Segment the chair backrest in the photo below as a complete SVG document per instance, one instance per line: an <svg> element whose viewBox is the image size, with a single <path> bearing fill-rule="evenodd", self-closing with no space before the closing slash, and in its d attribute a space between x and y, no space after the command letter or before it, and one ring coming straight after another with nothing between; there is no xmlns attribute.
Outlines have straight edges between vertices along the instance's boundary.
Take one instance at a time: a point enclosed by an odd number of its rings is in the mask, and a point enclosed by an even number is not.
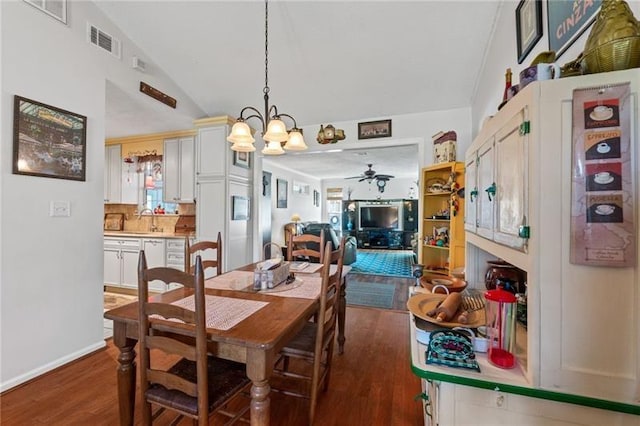
<svg viewBox="0 0 640 426"><path fill-rule="evenodd" d="M193 265L191 262L192 255L199 253L203 259L202 262L205 273L208 268L216 268L216 275L222 274L222 241L220 232L217 233L217 241L200 241L192 245L191 246L188 235L185 240L185 272L193 275ZM209 253L205 253L206 250L215 250L215 258L210 257Z"/></svg>
<svg viewBox="0 0 640 426"><path fill-rule="evenodd" d="M303 234L301 235L290 236L289 240L287 243L287 260L291 261L295 260L299 257L308 258L312 261L316 262L323 263L325 242L324 235L322 234L318 236L310 234Z"/></svg>
<svg viewBox="0 0 640 426"><path fill-rule="evenodd" d="M158 384L169 390L178 390L197 399L198 413L201 418L207 419L209 407L208 402L207 341L205 315L205 297L203 265L200 255L196 256L193 275L171 268L164 267L148 268L144 251L140 251L138 270L139 324L139 340L140 380L141 394L144 399L148 389L152 386ZM155 280L160 280L166 284L177 283L194 290L194 311L167 303L149 301L149 283ZM152 368L151 356L161 356L162 359L166 359L167 354L180 356L196 363L196 382L189 381L173 372ZM145 424L149 424L151 415L149 407L144 409ZM151 348L165 353L161 355L156 351L150 351Z"/></svg>
<svg viewBox="0 0 640 426"><path fill-rule="evenodd" d="M315 377L319 374L322 360L321 352L329 345L328 357L332 355L331 345L333 345L335 337L340 289L342 281L342 275L345 241L342 237L340 247L336 250L332 251L332 242L327 242L324 252L324 260L321 275L322 279L322 283L320 299L320 305L317 317L317 327L313 373ZM331 264L335 259L336 263L336 269L333 274L330 272Z"/></svg>

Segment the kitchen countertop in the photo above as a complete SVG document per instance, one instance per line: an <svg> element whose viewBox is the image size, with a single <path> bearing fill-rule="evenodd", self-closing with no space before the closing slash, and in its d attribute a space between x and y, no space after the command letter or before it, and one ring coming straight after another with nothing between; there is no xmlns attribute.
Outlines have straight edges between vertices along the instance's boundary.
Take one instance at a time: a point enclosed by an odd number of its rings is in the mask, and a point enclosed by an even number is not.
<svg viewBox="0 0 640 426"><path fill-rule="evenodd" d="M128 231L104 231L103 233L105 237L119 237L142 238L175 238L184 239L186 235L182 234L177 234L173 232L162 232Z"/></svg>

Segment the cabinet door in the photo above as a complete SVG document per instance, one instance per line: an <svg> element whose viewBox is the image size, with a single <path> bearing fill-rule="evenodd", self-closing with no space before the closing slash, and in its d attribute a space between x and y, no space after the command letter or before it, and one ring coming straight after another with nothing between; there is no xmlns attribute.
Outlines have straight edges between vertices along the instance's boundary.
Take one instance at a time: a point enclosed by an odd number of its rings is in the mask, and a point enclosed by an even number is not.
<svg viewBox="0 0 640 426"><path fill-rule="evenodd" d="M166 266L165 261L165 241L162 239L142 239L142 247L145 252L148 267L150 268ZM156 280L151 282L149 287L153 291L162 292L166 291L166 287L163 282Z"/></svg>
<svg viewBox="0 0 640 426"><path fill-rule="evenodd" d="M477 220L478 191L477 178L477 151L475 151L466 159L465 168L465 205L464 226L466 231L476 232Z"/></svg>
<svg viewBox="0 0 640 426"><path fill-rule="evenodd" d="M180 183L180 141L177 139L169 139L164 141L163 164L163 198L165 202L175 203L179 199Z"/></svg>
<svg viewBox="0 0 640 426"><path fill-rule="evenodd" d="M495 206L496 210L494 236L494 241L519 249L523 249L527 240L519 237L520 226L526 225L527 215L527 164L526 160L527 144L527 135L520 132L520 126L525 120L526 109L522 109L511 118L503 128L496 134L495 147L496 169L495 181L496 185Z"/></svg>
<svg viewBox="0 0 640 426"><path fill-rule="evenodd" d="M120 252L122 272L122 281L121 283L122 287L138 289L137 267L139 254L138 250L123 249Z"/></svg>
<svg viewBox="0 0 640 426"><path fill-rule="evenodd" d="M180 157L179 180L179 202L186 203L193 203L194 199L195 166L194 137L180 138Z"/></svg>
<svg viewBox="0 0 640 426"><path fill-rule="evenodd" d="M121 267L120 250L115 248L104 248L104 285L107 285L119 287L121 284Z"/></svg>
<svg viewBox="0 0 640 426"><path fill-rule="evenodd" d="M478 188L477 207L477 233L483 237L491 239L493 236L495 195L492 189L495 189L494 166L494 139L493 137L479 147L476 168Z"/></svg>
<svg viewBox="0 0 640 426"><path fill-rule="evenodd" d="M121 154L121 145L112 145L105 147L104 200L105 203L121 203L121 167L122 163Z"/></svg>
<svg viewBox="0 0 640 426"><path fill-rule="evenodd" d="M230 154L229 144L226 140L228 130L228 126L223 126L212 128L204 128L200 129L198 135L196 159L196 176L224 176L225 172L226 156Z"/></svg>
<svg viewBox="0 0 640 426"><path fill-rule="evenodd" d="M126 163L122 162L122 167L120 184L121 186L121 204L133 204L137 205L139 202L139 195L141 191L142 183L141 178L142 174L136 172L137 166L137 161L132 163Z"/></svg>

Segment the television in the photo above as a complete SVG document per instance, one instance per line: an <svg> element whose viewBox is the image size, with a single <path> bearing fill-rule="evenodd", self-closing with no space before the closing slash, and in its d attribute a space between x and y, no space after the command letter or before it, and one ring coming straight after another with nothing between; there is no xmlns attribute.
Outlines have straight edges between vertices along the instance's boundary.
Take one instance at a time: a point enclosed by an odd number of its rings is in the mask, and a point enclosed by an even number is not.
<svg viewBox="0 0 640 426"><path fill-rule="evenodd" d="M366 205L360 206L359 213L359 228L364 230L367 229L379 229L402 230L400 218L399 206L389 205Z"/></svg>

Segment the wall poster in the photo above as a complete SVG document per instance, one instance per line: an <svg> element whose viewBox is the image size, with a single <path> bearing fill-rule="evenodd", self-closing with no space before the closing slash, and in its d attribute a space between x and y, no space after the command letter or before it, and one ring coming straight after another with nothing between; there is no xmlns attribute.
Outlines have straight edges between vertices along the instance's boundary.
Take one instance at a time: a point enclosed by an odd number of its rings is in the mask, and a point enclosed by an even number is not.
<svg viewBox="0 0 640 426"><path fill-rule="evenodd" d="M631 128L632 107L629 82L624 84L574 90L572 110L573 118L572 141L573 145L572 168L571 241L571 263L598 266L627 267L635 265L636 253L636 235L634 221L634 192L632 175Z"/></svg>

